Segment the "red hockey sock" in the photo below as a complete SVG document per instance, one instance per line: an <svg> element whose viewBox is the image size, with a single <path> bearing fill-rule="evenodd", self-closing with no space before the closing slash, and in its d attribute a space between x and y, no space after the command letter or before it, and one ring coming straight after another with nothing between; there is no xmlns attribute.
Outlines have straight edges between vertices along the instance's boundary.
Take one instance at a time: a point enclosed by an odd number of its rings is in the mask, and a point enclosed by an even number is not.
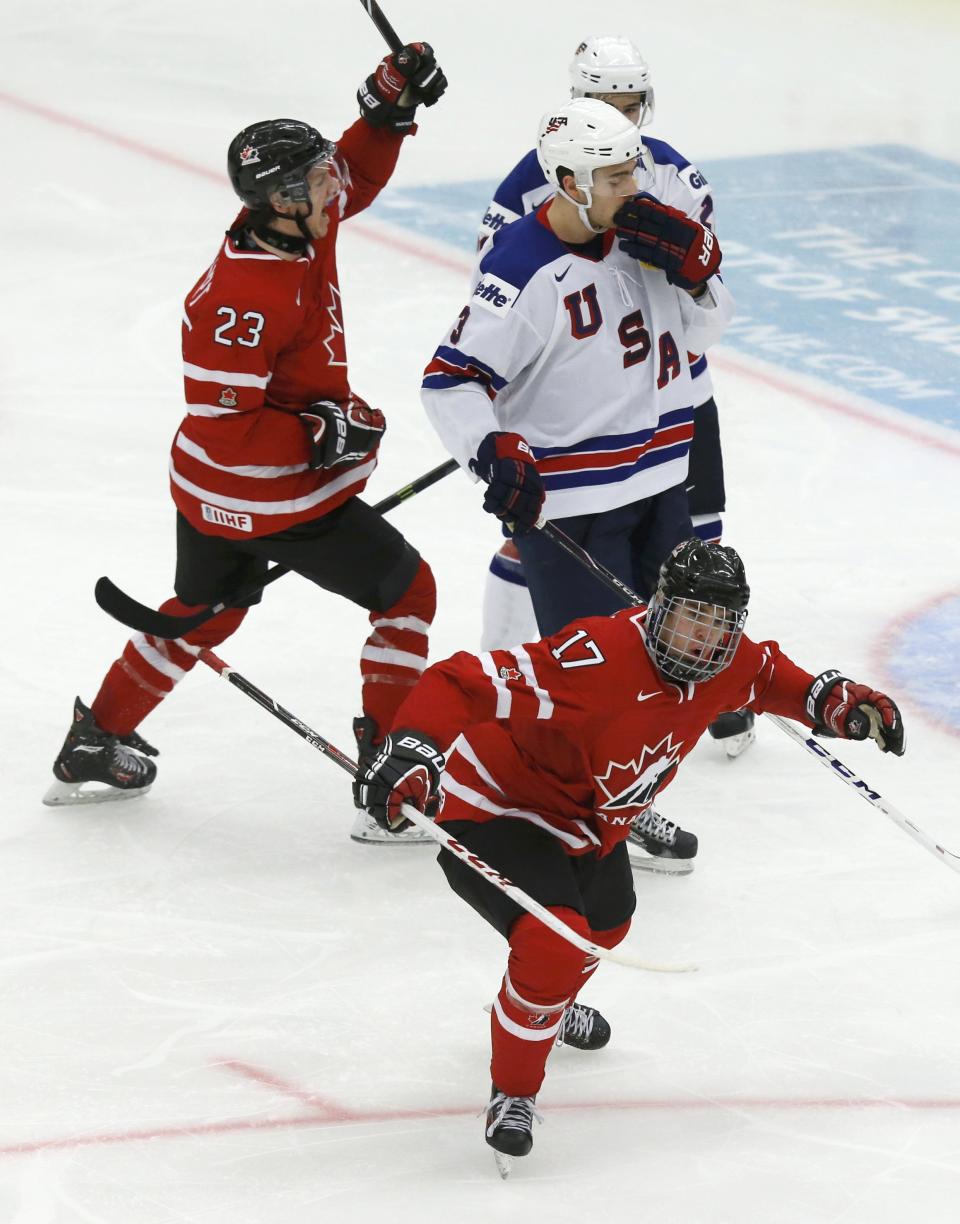
<svg viewBox="0 0 960 1224"><path fill-rule="evenodd" d="M585 954L551 931L530 915L523 915L514 925L509 935L510 951L507 971L494 1005L491 1020L492 1053L491 1078L498 1088L510 1096L536 1095L544 1078L546 1061L563 1020L564 1009L578 990L585 961ZM581 914L563 907L550 907L551 912L584 937L589 938L589 926Z"/></svg>
<svg viewBox="0 0 960 1224"><path fill-rule="evenodd" d="M630 928L631 920L629 919L617 927L601 931L592 930L588 933L591 941L605 948L613 948L624 939ZM586 956L575 998L599 966L599 959L594 956Z"/></svg>
<svg viewBox="0 0 960 1224"><path fill-rule="evenodd" d="M422 559L413 580L402 597L387 610L371 613L369 618L373 631L363 647L360 664L363 687L363 711L374 720L382 735L391 726L395 713L424 670L427 659L429 630L436 611L436 584L430 567Z"/></svg>
<svg viewBox="0 0 960 1224"><path fill-rule="evenodd" d="M177 642L137 633L126 645L121 656L111 666L91 707L96 722L104 731L121 736L130 734L190 670L198 661ZM188 634L182 640L196 646L214 647L225 640L238 628L248 609L226 609L206 624ZM201 606L186 605L175 597L166 601L159 610L172 615L185 615L199 611Z"/></svg>

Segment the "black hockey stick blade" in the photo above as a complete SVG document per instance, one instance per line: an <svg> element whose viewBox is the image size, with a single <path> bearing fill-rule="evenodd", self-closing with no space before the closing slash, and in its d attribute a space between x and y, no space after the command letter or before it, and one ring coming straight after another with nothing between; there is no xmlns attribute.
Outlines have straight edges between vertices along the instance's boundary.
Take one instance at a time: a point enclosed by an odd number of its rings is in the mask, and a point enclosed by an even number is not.
<svg viewBox="0 0 960 1224"><path fill-rule="evenodd" d="M240 592L232 599L207 607L191 615L181 616L163 613L135 600L119 588L106 575L99 578L95 586L95 599L100 608L128 628L159 638L174 639L201 626L228 607L241 606L256 595L266 586L288 572L284 566L274 566L268 571L264 580L253 587Z"/></svg>
<svg viewBox="0 0 960 1224"><path fill-rule="evenodd" d="M268 570L263 580L219 603L187 616L163 613L135 600L120 589L106 575L100 578L95 585L95 599L101 609L128 628L162 639L176 639L204 624L228 607L245 606L265 587L288 572L285 567L277 565ZM459 465L455 459L448 459L374 505L373 509L380 514L386 513L455 471Z"/></svg>

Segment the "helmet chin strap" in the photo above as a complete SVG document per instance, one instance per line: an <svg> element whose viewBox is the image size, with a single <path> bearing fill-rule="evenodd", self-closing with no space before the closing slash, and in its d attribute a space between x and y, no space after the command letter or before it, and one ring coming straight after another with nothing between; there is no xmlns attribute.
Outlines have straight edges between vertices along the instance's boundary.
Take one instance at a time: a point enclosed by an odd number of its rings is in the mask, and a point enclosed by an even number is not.
<svg viewBox="0 0 960 1224"><path fill-rule="evenodd" d="M605 232L605 227L597 227L590 220L586 211L591 207L593 202L591 186L577 183L578 189L586 195L586 203L581 203L576 200L560 186L558 190L561 196L576 207L579 219L585 228L593 234L599 234Z"/></svg>
<svg viewBox="0 0 960 1224"><path fill-rule="evenodd" d="M271 207L271 215L250 227L253 233L264 242L288 254L302 255L313 237L306 224L313 211L312 201L308 198L305 202L308 206L307 213L291 215L281 213ZM294 221L300 231L299 235L286 234L270 226L273 219Z"/></svg>

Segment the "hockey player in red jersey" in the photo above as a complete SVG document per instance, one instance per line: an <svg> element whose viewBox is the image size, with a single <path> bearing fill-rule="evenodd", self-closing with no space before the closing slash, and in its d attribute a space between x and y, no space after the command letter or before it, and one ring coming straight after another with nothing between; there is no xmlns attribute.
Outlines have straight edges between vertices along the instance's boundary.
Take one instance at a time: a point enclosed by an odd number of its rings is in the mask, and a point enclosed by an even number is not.
<svg viewBox="0 0 960 1224"><path fill-rule="evenodd" d="M883 751L903 755L904 735L900 712L889 697L828 670L815 677L792 662L773 641L757 643L742 635L749 593L741 560L734 549L692 538L679 545L664 563L649 607L575 621L544 641L476 656L462 652L429 668L401 707L380 754L357 780L358 798L384 827L402 828L402 802L421 808L441 795L440 823L472 852L504 874L586 939L611 949L629 930L635 899L625 842L633 821L673 779L681 763L719 712L747 707L796 719L824 735L875 740ZM559 1043L595 1050L608 1042L611 1028L596 1011L576 999L597 965L444 849L438 859L451 888L508 939L510 956L492 1011L492 1093L487 1116L486 1141L502 1155L524 1155L531 1149L535 1103L551 1047Z"/></svg>
<svg viewBox="0 0 960 1224"><path fill-rule="evenodd" d="M435 584L430 568L401 534L359 498L375 466L385 418L351 390L335 252L339 225L370 205L390 178L404 137L416 131L415 108L437 102L447 84L428 43L413 43L384 59L357 92L361 116L334 144L305 122L283 119L254 123L229 144L226 169L242 205L214 260L185 299L182 335L186 413L173 442L168 470L177 514L176 594L161 610L180 616L257 584L272 560L369 610L372 631L361 653L363 716L354 722L361 755L370 752L426 664L428 631L435 612ZM180 643L137 634L109 670L89 710L77 699L72 727L53 768L57 781L45 801L60 803L144 793L155 777L154 752L135 729L197 661ZM184 639L192 646L216 646L237 629L248 609L229 608ZM367 826L383 836L362 812L354 835L363 839Z"/></svg>

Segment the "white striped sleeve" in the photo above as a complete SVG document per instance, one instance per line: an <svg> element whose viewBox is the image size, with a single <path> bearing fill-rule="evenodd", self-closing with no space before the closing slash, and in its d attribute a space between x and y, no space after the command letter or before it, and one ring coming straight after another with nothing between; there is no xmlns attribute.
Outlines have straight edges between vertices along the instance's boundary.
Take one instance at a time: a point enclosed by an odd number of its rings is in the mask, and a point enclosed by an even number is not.
<svg viewBox="0 0 960 1224"><path fill-rule="evenodd" d="M505 718L509 716L512 705L512 695L506 682L500 675L492 656L488 651L477 656L484 672L490 679L494 686L497 698L496 713L496 718Z"/></svg>
<svg viewBox="0 0 960 1224"><path fill-rule="evenodd" d="M184 362L184 377L196 381L217 383L225 386L257 388L261 389L266 388L270 380L271 374L262 376L250 373L209 369L189 362Z"/></svg>
<svg viewBox="0 0 960 1224"><path fill-rule="evenodd" d="M522 646L513 647L511 651L517 662L518 667L525 680L539 700L537 719L548 719L552 717L554 710L554 704L548 691L544 689L539 685L530 656Z"/></svg>

